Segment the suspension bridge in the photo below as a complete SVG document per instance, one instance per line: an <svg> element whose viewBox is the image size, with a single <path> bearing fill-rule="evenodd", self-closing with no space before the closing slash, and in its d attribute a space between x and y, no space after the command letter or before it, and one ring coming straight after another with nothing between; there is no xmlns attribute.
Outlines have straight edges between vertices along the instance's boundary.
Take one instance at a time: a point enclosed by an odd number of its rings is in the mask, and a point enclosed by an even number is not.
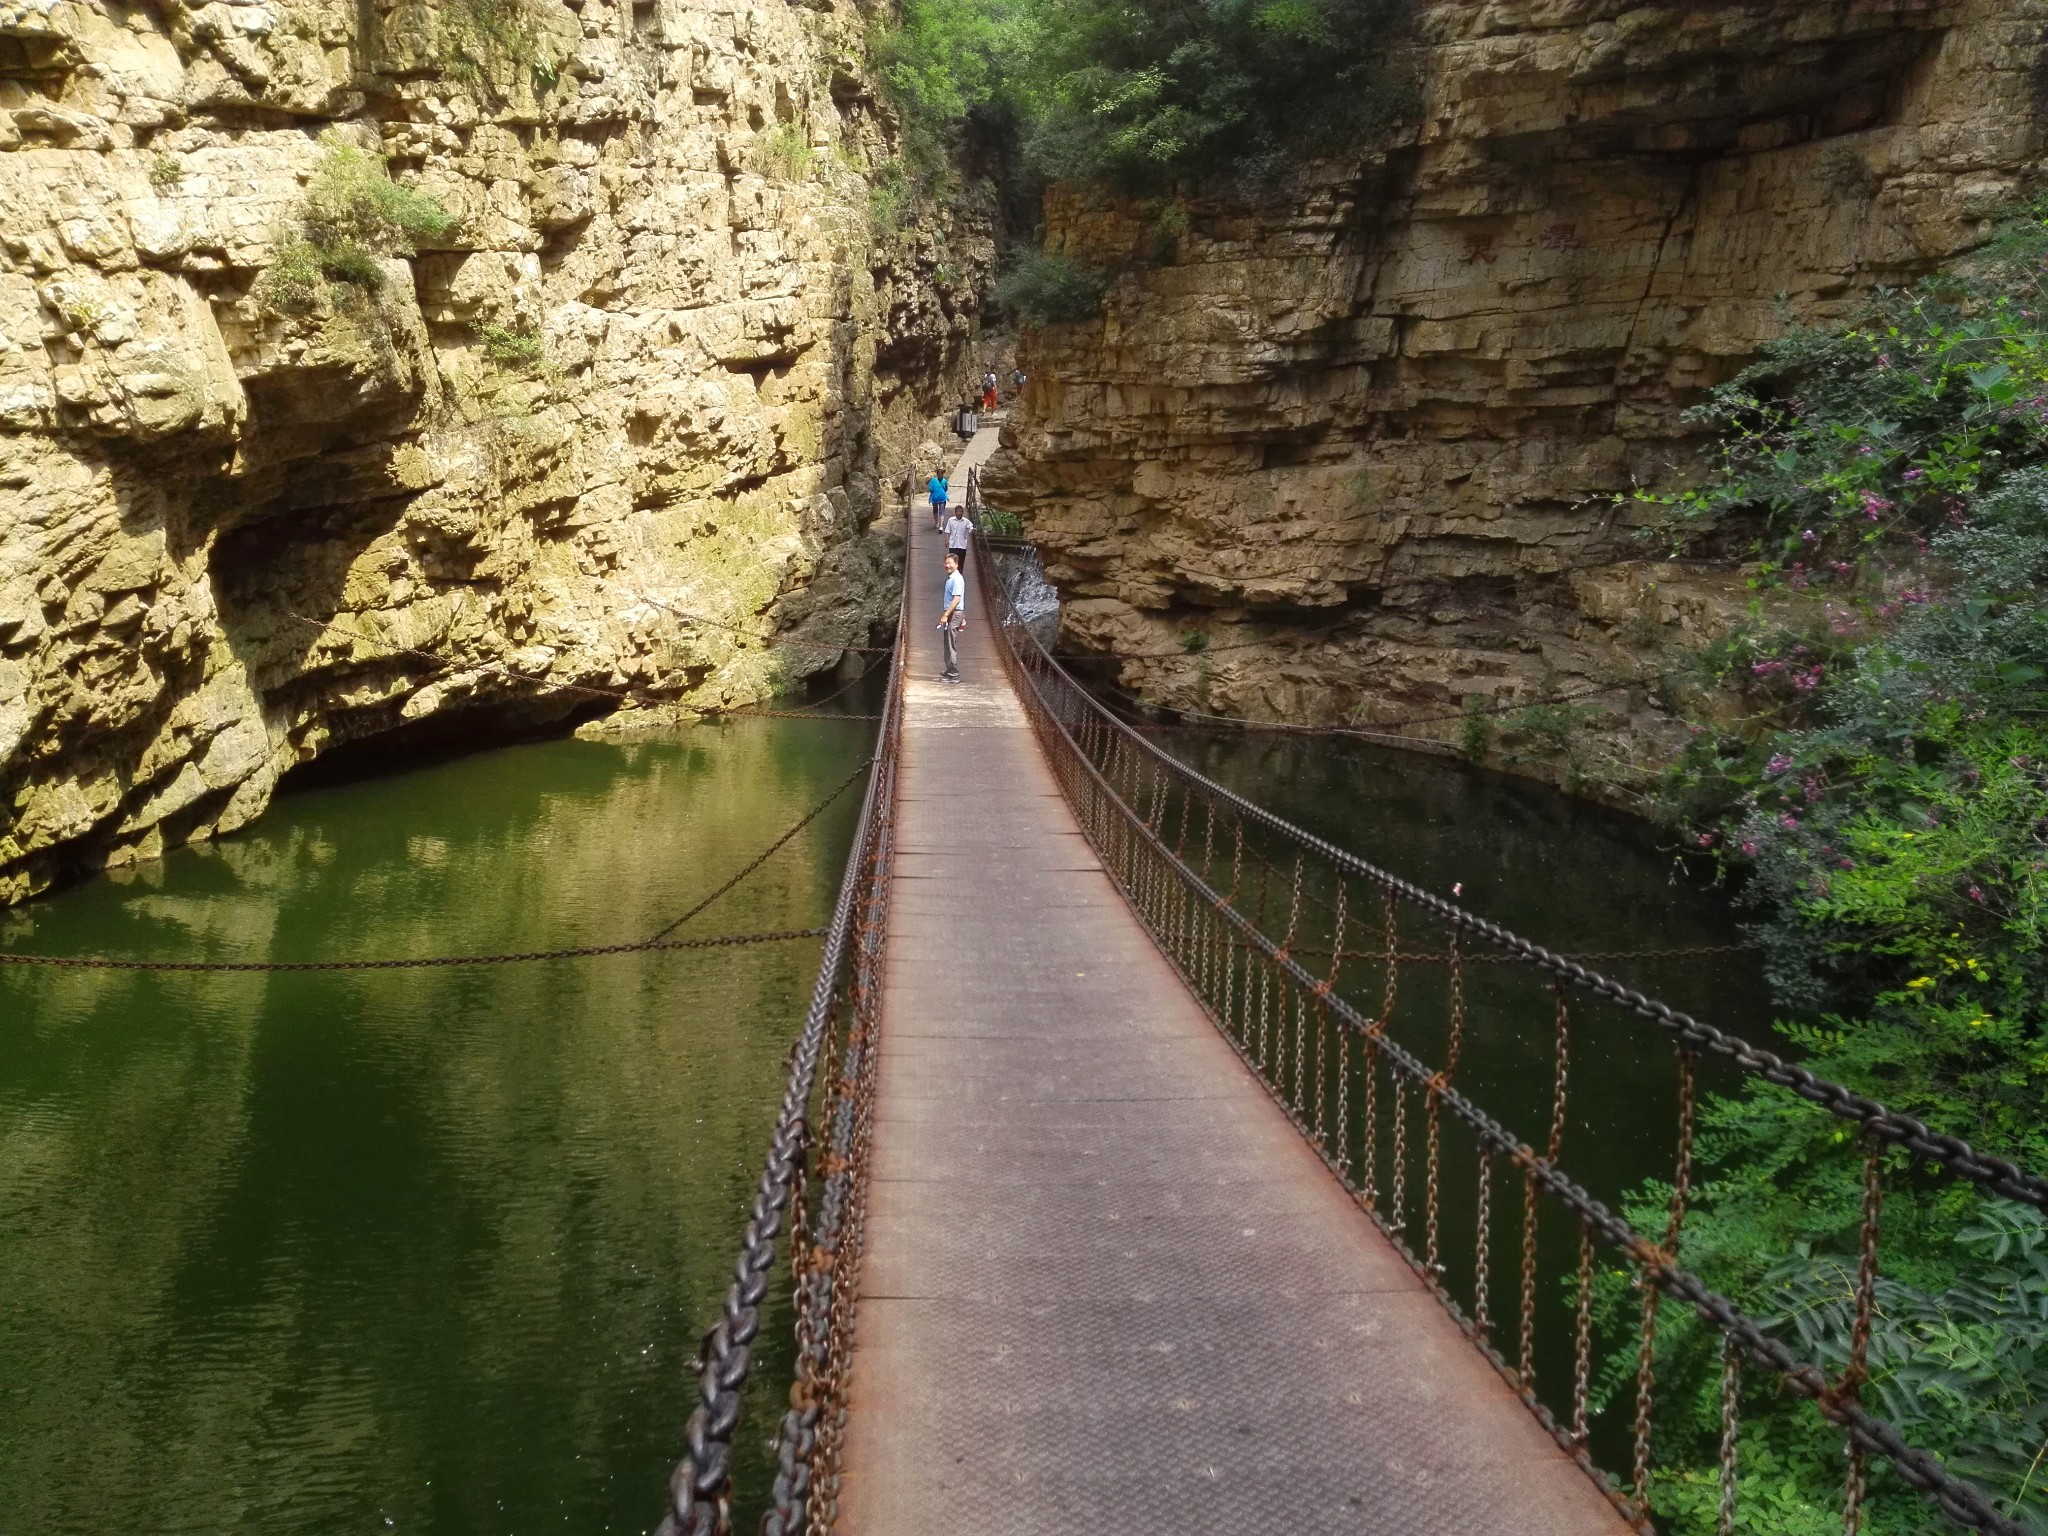
<svg viewBox="0 0 2048 1536"><path fill-rule="evenodd" d="M1170 757L1077 684L1013 610L986 542L976 542L961 686L936 678L941 539L913 509L895 667L856 838L723 1314L703 1344L701 1390L660 1529L706 1536L732 1527L733 1456L745 1395L777 1266L789 1265L797 1356L760 1528L767 1536L1206 1531L1580 1533L1652 1529L1658 1330L1682 1312L1720 1341L1719 1531L1740 1530L1743 1405L1758 1394L1806 1398L1842 1448L1841 1529L1862 1530L1874 1467L1921 1494L1950 1526L2020 1536L2014 1513L1905 1438L1864 1403L1886 1179L1951 1177L2048 1210L2048 1182L1526 940L1301 831ZM1683 1267L1699 1070L1706 1061L1783 1086L1841 1122L1864 1189L1843 1359L1811 1360ZM1647 1235L1586 1191L1565 1148L1574 1035L1588 1010L1610 1010L1671 1045L1669 1206ZM1547 1113L1512 1129L1461 1089L1468 1018L1521 987L1541 1005ZM1596 1361L1596 1271L1626 1274L1630 1348ZM995 446L987 429L965 451L957 479Z"/></svg>

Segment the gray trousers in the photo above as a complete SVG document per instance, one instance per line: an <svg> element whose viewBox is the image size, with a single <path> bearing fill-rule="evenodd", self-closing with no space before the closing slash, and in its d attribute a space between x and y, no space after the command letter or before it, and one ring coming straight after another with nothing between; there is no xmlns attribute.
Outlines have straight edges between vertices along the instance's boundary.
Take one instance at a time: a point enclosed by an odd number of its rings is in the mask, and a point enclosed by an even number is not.
<svg viewBox="0 0 2048 1536"><path fill-rule="evenodd" d="M944 661L943 676L957 679L960 675L958 657L958 625L948 624L942 631L942 641Z"/></svg>

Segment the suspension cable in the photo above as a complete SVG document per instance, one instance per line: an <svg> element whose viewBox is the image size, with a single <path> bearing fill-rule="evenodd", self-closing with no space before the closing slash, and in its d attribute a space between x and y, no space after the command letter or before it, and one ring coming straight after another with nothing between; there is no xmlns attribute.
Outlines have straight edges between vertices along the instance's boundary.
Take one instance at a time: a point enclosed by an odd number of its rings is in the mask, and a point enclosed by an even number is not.
<svg viewBox="0 0 2048 1536"><path fill-rule="evenodd" d="M647 952L733 946L818 937L827 931L821 928L794 929L693 940L671 940L667 937L744 881L819 816L873 765L874 758L863 759L828 795L719 887L643 941L488 954L329 960L238 962L136 960L94 956L55 956L0 952L0 963L78 969L175 972L236 972L382 970L507 964Z"/></svg>
<svg viewBox="0 0 2048 1536"><path fill-rule="evenodd" d="M821 937L827 930L815 927L679 940L654 940L530 951L397 958L243 962L179 961L0 953L0 965L110 971L200 973L301 972L362 971L481 966L765 944Z"/></svg>
<svg viewBox="0 0 2048 1536"><path fill-rule="evenodd" d="M749 876L821 814L874 764L876 759L871 757L864 760L816 806L725 882L689 909L650 936L648 943L659 941L713 904Z"/></svg>

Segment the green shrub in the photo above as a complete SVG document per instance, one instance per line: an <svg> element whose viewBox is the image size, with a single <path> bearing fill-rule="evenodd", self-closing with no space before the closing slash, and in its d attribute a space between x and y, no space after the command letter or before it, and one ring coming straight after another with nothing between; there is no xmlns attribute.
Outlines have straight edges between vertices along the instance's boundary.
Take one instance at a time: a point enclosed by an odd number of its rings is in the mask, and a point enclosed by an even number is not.
<svg viewBox="0 0 2048 1536"><path fill-rule="evenodd" d="M916 193L911 175L901 161L892 159L878 166L869 175L868 207L871 230L878 240L893 237L901 228L905 209L914 201Z"/></svg>
<svg viewBox="0 0 2048 1536"><path fill-rule="evenodd" d="M765 131L758 136L755 145L755 159L762 173L779 181L800 182L810 178L817 156L801 125L790 121Z"/></svg>
<svg viewBox="0 0 2048 1536"><path fill-rule="evenodd" d="M316 247L321 272L332 281L367 290L374 291L381 287L384 274L376 256L359 246L348 245L337 248Z"/></svg>
<svg viewBox="0 0 2048 1536"><path fill-rule="evenodd" d="M324 288L325 275L319 250L303 238L295 238L281 247L257 283L256 294L264 306L279 313L302 313L314 307Z"/></svg>
<svg viewBox="0 0 2048 1536"><path fill-rule="evenodd" d="M490 323L477 326L476 333L486 353L494 363L511 370L532 373L545 371L548 361L544 340L537 331L529 329L516 330Z"/></svg>
<svg viewBox="0 0 2048 1536"><path fill-rule="evenodd" d="M1177 258L1181 239L1187 231L1189 224L1185 202L1175 199L1164 204L1154 217L1151 228L1150 257L1154 265L1171 265Z"/></svg>
<svg viewBox="0 0 2048 1536"><path fill-rule="evenodd" d="M380 161L328 134L303 206L300 230L287 237L257 286L257 296L267 307L281 313L299 313L313 308L329 282L374 292L384 280L379 258L414 255L420 243L444 242L457 229L459 220L431 195L393 182Z"/></svg>
<svg viewBox="0 0 2048 1536"><path fill-rule="evenodd" d="M1024 534L1021 520L1016 514L985 507L981 515L982 531L988 535L998 537L1020 537Z"/></svg>
<svg viewBox="0 0 2048 1536"><path fill-rule="evenodd" d="M995 303L1028 325L1039 326L1082 320L1098 314L1108 285L1108 274L1082 265L1063 255L1035 250L1016 261L999 278L992 293Z"/></svg>
<svg viewBox="0 0 2048 1536"><path fill-rule="evenodd" d="M330 135L324 138L325 152L307 192L304 215L307 238L324 250L360 249L381 256L412 256L422 244L434 246L456 230L460 221L432 195L394 182L378 159Z"/></svg>
<svg viewBox="0 0 2048 1536"><path fill-rule="evenodd" d="M515 70L527 70L539 90L550 88L557 80L561 58L548 30L546 0L441 0L440 17L443 68L476 89L489 92Z"/></svg>
<svg viewBox="0 0 2048 1536"><path fill-rule="evenodd" d="M159 152L152 159L148 174L152 186L159 192L169 191L182 183L185 173L182 163L174 155Z"/></svg>
<svg viewBox="0 0 2048 1536"><path fill-rule="evenodd" d="M1475 762L1484 761L1492 749L1495 726L1489 698L1478 694L1464 695L1458 738L1459 749L1466 758Z"/></svg>
<svg viewBox="0 0 2048 1536"><path fill-rule="evenodd" d="M2048 216L2037 210L2010 221L1987 250L1909 291L1880 293L1847 327L1797 329L1765 349L1763 359L1714 392L1690 417L1720 435L1714 471L1702 484L1679 492L1639 492L1639 501L1658 510L1649 534L1680 546L1699 538L1748 536L1770 575L1783 578L1794 590L1852 584L1866 558L1944 526L2007 468L2048 452L2048 314L2042 295L2042 260L2048 257Z"/></svg>

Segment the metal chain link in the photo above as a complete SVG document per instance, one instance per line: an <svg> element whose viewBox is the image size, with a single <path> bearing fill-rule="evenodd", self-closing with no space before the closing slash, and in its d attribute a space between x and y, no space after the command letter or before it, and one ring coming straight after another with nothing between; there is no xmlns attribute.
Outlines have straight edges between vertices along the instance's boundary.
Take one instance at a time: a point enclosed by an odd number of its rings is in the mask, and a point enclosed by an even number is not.
<svg viewBox="0 0 2048 1536"><path fill-rule="evenodd" d="M775 1254L803 1174L811 1140L811 1098L850 969L858 966L860 908L884 874L874 862L891 818L902 693L900 668L892 681L876 756L862 770L874 766L858 818L853 851L842 877L811 1001L794 1048L785 1090L720 1319L706 1336L699 1356L699 1401L685 1428L685 1453L670 1475L667 1505L656 1536L723 1536L730 1528L732 1448ZM819 1404L792 1399L793 1424L785 1419L775 1485L777 1536L794 1536L803 1526ZM724 893L722 887L678 923ZM810 1328L814 1347L819 1329L814 1315ZM800 1301L816 1289L799 1287Z"/></svg>
<svg viewBox="0 0 2048 1536"><path fill-rule="evenodd" d="M1734 1536L1738 1495L1738 1465L1740 1352L1732 1335L1724 1335L1721 1342L1722 1377L1720 1398L1721 1430L1719 1453L1719 1500L1717 1514L1717 1536Z"/></svg>
<svg viewBox="0 0 2048 1536"><path fill-rule="evenodd" d="M1859 1237L1859 1263L1848 1359L1836 1392L1847 1401L1857 1400L1867 1376L1867 1356L1872 1333L1880 1223L1883 1203L1882 1148L1872 1143L1866 1154L1863 1172L1863 1191ZM1859 1536L1867 1481L1867 1451L1852 1440L1847 1449L1849 1467L1845 1487L1843 1536Z"/></svg>
<svg viewBox="0 0 2048 1536"><path fill-rule="evenodd" d="M1490 1339L1492 1330L1489 1295L1490 1263L1490 1241L1491 1155L1483 1148L1479 1155L1477 1179L1475 1256L1474 1261L1474 1327L1482 1342Z"/></svg>
<svg viewBox="0 0 2048 1536"><path fill-rule="evenodd" d="M1580 1225L1579 1261L1577 1274L1571 1438L1577 1447L1584 1451L1589 1441L1588 1408L1589 1402L1593 1249L1591 1223L1582 1219Z"/></svg>
<svg viewBox="0 0 2048 1536"><path fill-rule="evenodd" d="M1639 1332L1634 1438L1633 1497L1640 1513L1647 1517L1651 1510L1650 1467L1656 1337L1660 1291L1646 1280L1638 1279L1642 1292ZM1678 1113L1679 1125L1673 1186L1668 1205L1663 1251L1667 1263L1676 1264L1690 1189L1696 1116L1694 1054L1681 1047L1678 1053L1680 1068Z"/></svg>

